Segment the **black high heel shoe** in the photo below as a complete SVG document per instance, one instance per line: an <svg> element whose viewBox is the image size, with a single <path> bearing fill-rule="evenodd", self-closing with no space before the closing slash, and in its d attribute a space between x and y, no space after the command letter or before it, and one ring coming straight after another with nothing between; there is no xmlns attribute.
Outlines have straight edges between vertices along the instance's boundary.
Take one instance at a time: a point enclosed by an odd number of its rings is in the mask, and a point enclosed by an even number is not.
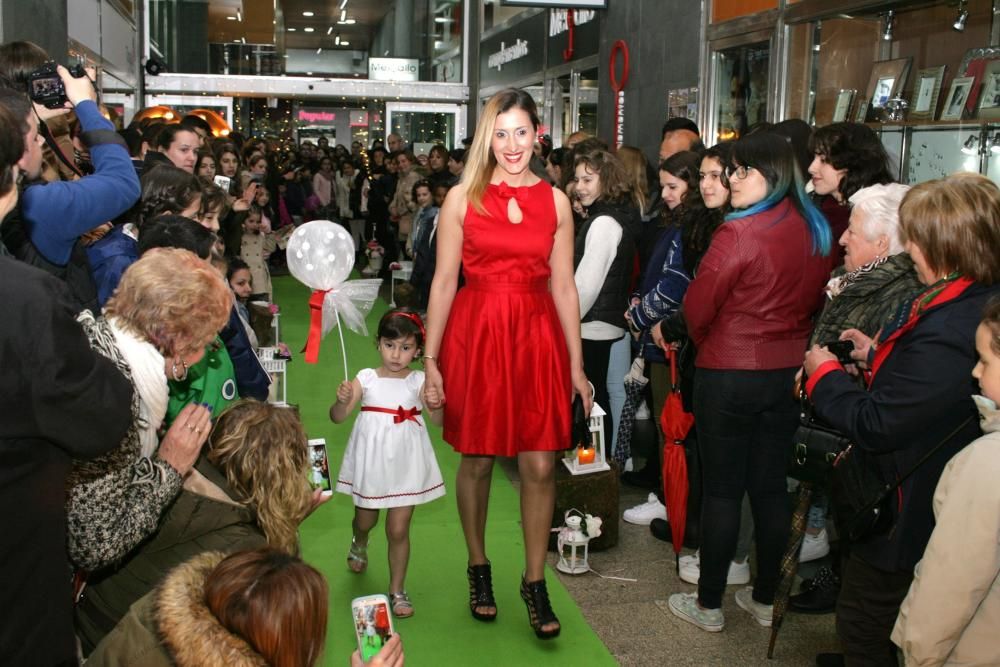
<svg viewBox="0 0 1000 667"><path fill-rule="evenodd" d="M493 593L492 584L491 563L468 566L467 573L469 584L469 605L472 616L478 620L488 622L494 621L497 615L495 598ZM491 607L495 610L493 614L486 614L476 610L482 607Z"/></svg>
<svg viewBox="0 0 1000 667"><path fill-rule="evenodd" d="M561 625L553 630L546 631L541 628L546 625L559 622L551 607L544 578L538 581L528 582L522 577L520 593L526 605L529 617L529 622L537 637L541 639L549 639L557 637L560 633Z"/></svg>

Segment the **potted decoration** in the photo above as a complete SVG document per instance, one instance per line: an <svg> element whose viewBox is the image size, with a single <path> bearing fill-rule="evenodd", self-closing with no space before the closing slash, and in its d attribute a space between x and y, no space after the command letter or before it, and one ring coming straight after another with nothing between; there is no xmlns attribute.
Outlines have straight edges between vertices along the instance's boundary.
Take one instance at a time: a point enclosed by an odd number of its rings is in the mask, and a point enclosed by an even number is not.
<svg viewBox="0 0 1000 667"><path fill-rule="evenodd" d="M377 274L382 268L385 251L383 247L376 240L372 239L366 244L365 253L368 259L368 269L371 274Z"/></svg>

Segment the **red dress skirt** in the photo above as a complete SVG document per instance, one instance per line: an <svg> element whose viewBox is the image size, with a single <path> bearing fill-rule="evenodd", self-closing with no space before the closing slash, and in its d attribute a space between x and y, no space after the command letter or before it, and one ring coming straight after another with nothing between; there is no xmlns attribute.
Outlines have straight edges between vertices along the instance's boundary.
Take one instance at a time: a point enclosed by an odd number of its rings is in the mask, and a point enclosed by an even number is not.
<svg viewBox="0 0 1000 667"><path fill-rule="evenodd" d="M467 282L455 296L438 357L445 384L444 439L462 454L512 456L524 451L551 451L569 448L572 388L567 347L550 289L550 259L557 222L552 187L542 180L535 185L515 188L503 184L489 185L483 199L484 215L469 205L463 224L463 273ZM523 214L523 222L515 224L508 220L508 201L514 196Z"/></svg>

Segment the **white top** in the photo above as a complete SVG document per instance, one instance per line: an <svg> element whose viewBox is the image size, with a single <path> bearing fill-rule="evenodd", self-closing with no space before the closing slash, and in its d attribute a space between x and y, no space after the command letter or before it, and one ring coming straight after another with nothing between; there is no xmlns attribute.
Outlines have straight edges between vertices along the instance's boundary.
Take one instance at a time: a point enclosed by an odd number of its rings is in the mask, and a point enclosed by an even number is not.
<svg viewBox="0 0 1000 667"><path fill-rule="evenodd" d="M579 296L581 319L585 316L593 306L604 284L611 266L616 256L618 247L623 233L621 225L611 216L601 215L591 223L585 238L584 253L575 273L575 281ZM625 329L602 321L582 322L581 329L582 337L589 340L608 340L621 338L625 334ZM626 312L628 304L622 303L622 313Z"/></svg>

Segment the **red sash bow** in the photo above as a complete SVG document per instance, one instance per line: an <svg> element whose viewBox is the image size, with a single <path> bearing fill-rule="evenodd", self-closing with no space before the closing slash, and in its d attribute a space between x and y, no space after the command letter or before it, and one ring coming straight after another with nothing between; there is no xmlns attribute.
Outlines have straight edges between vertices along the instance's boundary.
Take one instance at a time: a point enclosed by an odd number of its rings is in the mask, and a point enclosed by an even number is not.
<svg viewBox="0 0 1000 667"><path fill-rule="evenodd" d="M408 408L403 408L401 405L396 408L387 408L372 406L362 406L361 411L379 412L393 415L393 424L399 424L408 420L413 421L419 425L423 424L416 418L420 413L420 409L416 407Z"/></svg>
<svg viewBox="0 0 1000 667"><path fill-rule="evenodd" d="M331 290L315 290L309 300L310 318L310 323L308 335L304 351L304 359L306 363L317 363L321 339L322 339L322 314L323 304L326 294Z"/></svg>

